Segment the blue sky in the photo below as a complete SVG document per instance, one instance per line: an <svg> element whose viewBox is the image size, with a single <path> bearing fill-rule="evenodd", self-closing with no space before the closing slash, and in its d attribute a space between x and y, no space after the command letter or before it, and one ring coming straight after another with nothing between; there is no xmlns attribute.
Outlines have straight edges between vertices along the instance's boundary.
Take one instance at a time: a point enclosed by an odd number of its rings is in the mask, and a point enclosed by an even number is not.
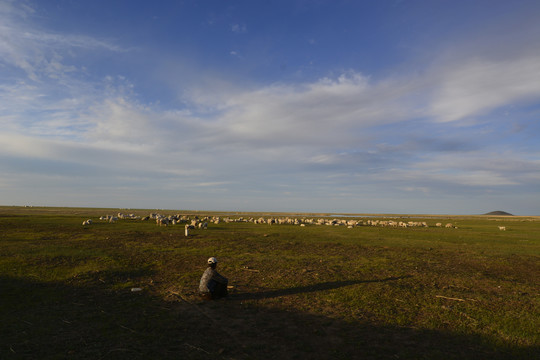
<svg viewBox="0 0 540 360"><path fill-rule="evenodd" d="M0 1L0 204L248 211L287 211L372 213L478 214L500 209L518 215L540 215L540 3L536 1L338 1L334 0L244 1Z"/></svg>

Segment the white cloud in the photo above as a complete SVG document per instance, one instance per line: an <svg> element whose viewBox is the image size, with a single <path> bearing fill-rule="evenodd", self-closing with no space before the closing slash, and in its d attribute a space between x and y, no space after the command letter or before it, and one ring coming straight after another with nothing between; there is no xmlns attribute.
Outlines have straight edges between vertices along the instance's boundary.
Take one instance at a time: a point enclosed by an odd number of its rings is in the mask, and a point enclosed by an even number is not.
<svg viewBox="0 0 540 360"><path fill-rule="evenodd" d="M483 115L496 108L507 105L526 102L540 98L540 54L518 54L513 58L498 61L480 58L471 60L461 64L457 64L443 73L440 78L440 84L435 92L429 112L439 121L444 122L460 120L469 117Z"/></svg>
<svg viewBox="0 0 540 360"><path fill-rule="evenodd" d="M404 101L410 96L411 84L392 81L371 84L368 78L358 73L350 72L335 79L325 78L315 82L296 86L284 84L276 84L253 91L248 91L230 96L221 107L223 115L217 122L226 131L225 135L241 142L257 142L260 146L268 142L275 145L323 145L348 144L358 138L360 130L373 126L400 122L415 114L414 104Z"/></svg>
<svg viewBox="0 0 540 360"><path fill-rule="evenodd" d="M235 24L231 25L231 30L232 32L240 34L241 33L245 33L247 32L247 28L245 24Z"/></svg>
<svg viewBox="0 0 540 360"><path fill-rule="evenodd" d="M113 52L121 52L128 51L128 49L123 48L109 41L97 39L93 37L82 35L59 34L42 32L38 32L33 29L33 33L28 31L21 35L21 38L29 41L35 44L43 44L43 46L60 50L64 50L70 48L81 48L95 50L104 49Z"/></svg>
<svg viewBox="0 0 540 360"><path fill-rule="evenodd" d="M237 51L233 51L235 50L231 51L230 52L229 54L234 57L239 59L243 59L242 55Z"/></svg>
<svg viewBox="0 0 540 360"><path fill-rule="evenodd" d="M72 50L76 48L95 51L100 50L119 52L125 50L111 42L83 35L54 33L34 26L28 19L34 11L29 7L19 3L17 7L4 2L0 8L0 62L24 71L30 79L37 82L48 78L61 79L65 74L80 70L75 65L67 63L66 58L72 56Z"/></svg>
<svg viewBox="0 0 540 360"><path fill-rule="evenodd" d="M521 186L526 189L534 186L535 182L533 176L540 173L540 160L527 160L527 154L515 152L494 154L490 150L486 149L463 155L455 153L430 154L424 156L425 158L407 166L409 176L413 177L418 183L449 184L478 187Z"/></svg>

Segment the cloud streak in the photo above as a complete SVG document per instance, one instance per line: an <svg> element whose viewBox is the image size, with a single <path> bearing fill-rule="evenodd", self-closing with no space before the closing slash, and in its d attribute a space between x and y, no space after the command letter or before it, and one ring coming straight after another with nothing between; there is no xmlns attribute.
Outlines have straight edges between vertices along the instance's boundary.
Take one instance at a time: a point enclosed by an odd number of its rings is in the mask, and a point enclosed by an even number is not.
<svg viewBox="0 0 540 360"><path fill-rule="evenodd" d="M474 59L466 62L444 72L441 77L440 84L436 90L429 112L439 121L444 122L461 120L480 115L484 115L499 107L516 103L525 103L537 100L540 96L540 53L529 53L517 57L499 61L491 61L487 59Z"/></svg>
<svg viewBox="0 0 540 360"><path fill-rule="evenodd" d="M46 78L59 79L72 72L81 71L77 66L68 63L67 59L73 56L77 51L82 49L87 51L104 50L112 52L127 51L110 42L83 35L63 34L55 33L36 27L26 26L28 18L32 17L35 11L29 6L14 7L4 2L0 10L0 60L5 64L24 71L30 80L38 82Z"/></svg>

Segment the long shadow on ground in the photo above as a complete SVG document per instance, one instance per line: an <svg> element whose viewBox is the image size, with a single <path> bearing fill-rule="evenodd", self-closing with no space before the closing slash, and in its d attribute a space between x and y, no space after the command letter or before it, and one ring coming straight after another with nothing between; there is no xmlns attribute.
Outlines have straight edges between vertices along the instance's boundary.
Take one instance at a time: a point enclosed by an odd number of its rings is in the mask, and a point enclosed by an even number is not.
<svg viewBox="0 0 540 360"><path fill-rule="evenodd" d="M48 283L9 277L0 277L0 359L210 359L461 359L531 359L540 352L540 347L522 348L498 345L485 338L446 332L382 326L359 322L349 322L318 315L257 307L244 307L241 301L227 300L199 304L180 294L183 300L157 297L148 290L133 293L128 289L112 290L102 283ZM304 292L331 289L368 281L344 281L324 283L310 287L264 292L248 296L276 297ZM374 281L393 281L389 278Z"/></svg>
<svg viewBox="0 0 540 360"><path fill-rule="evenodd" d="M297 294L315 292L329 290L364 283L385 282L398 280L412 277L412 275L404 275L406 276L390 277L382 279L368 280L350 280L326 282L313 285L282 289L274 290L268 290L260 292L239 294L234 296L234 299L244 300L253 299L265 299Z"/></svg>

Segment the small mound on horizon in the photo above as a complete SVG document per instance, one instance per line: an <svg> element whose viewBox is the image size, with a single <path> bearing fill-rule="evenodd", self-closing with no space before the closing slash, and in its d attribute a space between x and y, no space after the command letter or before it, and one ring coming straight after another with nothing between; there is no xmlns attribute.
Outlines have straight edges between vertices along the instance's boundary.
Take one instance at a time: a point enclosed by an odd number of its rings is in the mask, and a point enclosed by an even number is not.
<svg viewBox="0 0 540 360"><path fill-rule="evenodd" d="M513 216L513 214L503 211L494 211L490 212L483 215L498 215L509 216Z"/></svg>

